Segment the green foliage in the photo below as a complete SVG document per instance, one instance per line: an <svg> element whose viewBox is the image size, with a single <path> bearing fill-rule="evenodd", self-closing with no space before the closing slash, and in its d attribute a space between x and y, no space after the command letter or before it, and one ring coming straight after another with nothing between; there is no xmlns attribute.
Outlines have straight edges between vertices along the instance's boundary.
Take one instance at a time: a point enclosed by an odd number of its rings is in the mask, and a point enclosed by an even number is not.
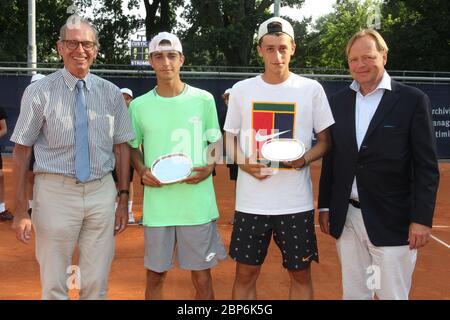
<svg viewBox="0 0 450 320"><path fill-rule="evenodd" d="M100 50L97 59L97 63L114 64L129 64L130 58L129 41L129 37L132 32L138 29L140 22L134 15L124 13L122 9L123 0L96 0L96 5L93 10L92 14L93 18L93 23L99 31L99 36ZM85 10L92 7L92 0L79 0L78 5ZM127 6L130 10L139 3L135 0L130 1L126 1Z"/></svg>
<svg viewBox="0 0 450 320"><path fill-rule="evenodd" d="M9 0L7 1L0 1L0 61L7 61L22 62L27 61L28 31L28 0ZM42 62L55 61L57 58L56 43L59 33L59 29L68 17L66 11L73 1L67 0L40 0L36 2L36 17L37 51L38 61Z"/></svg>
<svg viewBox="0 0 450 320"><path fill-rule="evenodd" d="M129 63L129 55L128 40L130 32L138 27L139 23L136 17L122 13L122 0L95 0L96 5L91 13L93 22L99 31L99 39L101 46L98 62L103 63ZM66 11L73 3L80 8L80 13L84 15L93 4L93 0L38 0L36 4L36 37L38 62L57 62L59 59L56 48L60 28L72 13ZM0 61L14 61L23 62L27 61L28 31L28 0L13 0L11 1L0 1L0 30ZM138 0L130 0L127 5L130 9L138 4Z"/></svg>
<svg viewBox="0 0 450 320"><path fill-rule="evenodd" d="M367 0L363 1L347 0L338 0L332 12L318 19L312 32L307 35L306 48L304 53L305 63L299 66L333 68L342 69L347 68L345 49L347 42L353 34L363 28L368 28L368 16L373 12L373 8L378 7L381 14L381 30L378 30L385 39L390 49L387 68L391 70L413 70L450 71L450 2L446 0L387 0L383 1Z"/></svg>
<svg viewBox="0 0 450 320"><path fill-rule="evenodd" d="M256 52L256 38L257 26L272 15L269 9L274 0L64 0L36 0L37 44L38 62L59 61L55 45L59 35L59 29L70 14L66 10L73 3L80 8L82 14L90 16L99 31L100 51L97 63L129 64L129 37L138 29L145 27L148 40L160 31L177 32L182 41L187 65L250 66L263 66ZM345 49L348 40L357 31L366 27L373 8L378 7L381 12L381 33L389 46L388 69L450 71L450 0L337 0L332 12L319 18L312 27L310 17L300 21L290 20L295 30L297 49L291 63L292 67L321 67L329 69L347 69ZM27 60L27 32L28 0L9 0L0 2L0 61L14 61L23 62ZM144 20L121 9L125 5L130 10L143 3L147 14ZM304 0L285 0L281 5L299 8L303 5ZM178 8L183 8L180 20L176 14Z"/></svg>
<svg viewBox="0 0 450 320"><path fill-rule="evenodd" d="M271 16L268 10L274 1L270 0L191 0L182 15L189 25L180 33L185 46L185 51L188 64L200 65L211 64L218 65L241 66L255 65L259 63L255 56L255 34L260 23ZM305 0L288 0L281 4L299 8Z"/></svg>
<svg viewBox="0 0 450 320"><path fill-rule="evenodd" d="M146 35L147 39L151 39L153 36L162 31L172 32L177 24L177 18L176 11L179 7L184 5L184 0L143 0L145 6L146 14L145 23L146 31Z"/></svg>
<svg viewBox="0 0 450 320"><path fill-rule="evenodd" d="M382 11L385 18L382 31L389 47L388 64L388 68L399 70L416 69L434 71L450 71L450 2L446 0L387 0Z"/></svg>
<svg viewBox="0 0 450 320"><path fill-rule="evenodd" d="M0 35L0 61L26 61L26 37L24 42L16 35L26 33L26 17L27 19L26 10L26 6L25 8L16 1L7 2L3 0L0 4L0 27L1 32Z"/></svg>
<svg viewBox="0 0 450 320"><path fill-rule="evenodd" d="M370 13L374 11L370 8L381 5L380 1L368 0L363 1L345 0L338 0L334 7L334 11L318 19L314 27L314 31L308 35L306 55L309 57L305 66L312 67L324 67L333 69L345 69L347 66L345 50L348 41L354 33L362 29L367 28Z"/></svg>

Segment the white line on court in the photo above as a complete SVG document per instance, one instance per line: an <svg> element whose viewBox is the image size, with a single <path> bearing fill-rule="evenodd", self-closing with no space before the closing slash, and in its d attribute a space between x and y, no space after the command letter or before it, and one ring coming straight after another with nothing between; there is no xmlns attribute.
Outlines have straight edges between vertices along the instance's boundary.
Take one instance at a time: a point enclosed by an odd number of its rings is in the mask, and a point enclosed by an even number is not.
<svg viewBox="0 0 450 320"><path fill-rule="evenodd" d="M431 234L431 238L438 242L446 247L450 249L450 245L441 240L436 237L432 235Z"/></svg>

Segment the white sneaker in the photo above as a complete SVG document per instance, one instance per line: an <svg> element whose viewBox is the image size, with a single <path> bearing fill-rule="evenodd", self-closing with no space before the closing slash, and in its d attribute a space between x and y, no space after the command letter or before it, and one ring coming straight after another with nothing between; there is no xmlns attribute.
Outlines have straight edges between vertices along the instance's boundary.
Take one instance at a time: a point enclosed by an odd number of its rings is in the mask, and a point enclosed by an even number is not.
<svg viewBox="0 0 450 320"><path fill-rule="evenodd" d="M135 222L135 220L133 212L129 212L129 215L128 224L134 224Z"/></svg>

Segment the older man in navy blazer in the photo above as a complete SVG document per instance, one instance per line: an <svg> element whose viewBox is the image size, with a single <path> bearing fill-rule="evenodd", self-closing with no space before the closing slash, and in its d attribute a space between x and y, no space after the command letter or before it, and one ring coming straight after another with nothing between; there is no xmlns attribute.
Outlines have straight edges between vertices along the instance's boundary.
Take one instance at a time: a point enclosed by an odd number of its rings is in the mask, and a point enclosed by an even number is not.
<svg viewBox="0 0 450 320"><path fill-rule="evenodd" d="M385 69L388 50L386 43L378 32L369 29L360 31L351 38L346 50L350 72L354 80L352 84L332 97L330 103L335 121L331 129L333 144L332 151L323 159L319 197L319 219L321 230L337 239L337 248L341 264L344 299L372 299L375 293L379 299L408 299L418 248L422 247L429 241L439 178L434 129L432 125L430 100L422 91L391 80Z"/></svg>

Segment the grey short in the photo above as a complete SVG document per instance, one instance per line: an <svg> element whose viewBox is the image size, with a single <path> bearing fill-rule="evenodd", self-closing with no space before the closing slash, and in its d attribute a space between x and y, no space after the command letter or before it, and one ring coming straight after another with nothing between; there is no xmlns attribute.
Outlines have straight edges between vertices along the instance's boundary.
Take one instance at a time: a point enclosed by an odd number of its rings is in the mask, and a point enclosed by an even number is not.
<svg viewBox="0 0 450 320"><path fill-rule="evenodd" d="M216 222L214 221L203 225L185 226L151 227L145 227L144 233L145 239L145 249L144 264L145 268L160 273L164 272L172 268L173 255L175 250L179 267L183 269L196 271L209 269L217 265L219 260L227 259L227 254L222 241L218 232Z"/></svg>

